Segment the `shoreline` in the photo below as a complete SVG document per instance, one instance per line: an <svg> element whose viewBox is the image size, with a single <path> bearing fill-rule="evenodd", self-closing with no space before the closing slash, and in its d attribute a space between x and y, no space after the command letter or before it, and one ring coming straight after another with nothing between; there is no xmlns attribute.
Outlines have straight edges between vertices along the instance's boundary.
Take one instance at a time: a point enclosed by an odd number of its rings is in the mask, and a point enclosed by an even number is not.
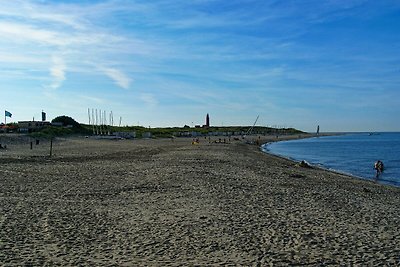
<svg viewBox="0 0 400 267"><path fill-rule="evenodd" d="M20 150L11 148L7 161L0 157L0 175L3 180L0 189L0 261L7 266L33 265L102 266L116 265L121 266L253 265L365 265L398 264L400 236L399 222L400 189L372 183L323 170L302 168L293 162L261 151L259 146L245 144L242 140L229 143L210 143L203 139L194 146L191 138L168 140L93 140L82 138L74 138L55 143L53 157L37 157L47 152L47 144L40 145L31 151L24 145Z"/></svg>
<svg viewBox="0 0 400 267"><path fill-rule="evenodd" d="M382 180L370 179L372 178L357 175L340 170L330 168L323 165L318 165L311 162L306 162L313 168L319 169L334 173L341 175L345 175L356 179L370 182L378 184L400 188L400 185L394 184L388 181ZM268 154L273 155L280 158L286 159L295 163L300 163L301 160L298 160L289 156L282 155L271 152L267 147L271 144L276 142L270 141L260 146L260 150ZM279 142L284 141L297 140L311 138L316 138L326 136L334 136L346 134L357 134L355 133L343 133L341 134L328 134L321 136L313 136L294 139L282 140L276 141Z"/></svg>
<svg viewBox="0 0 400 267"><path fill-rule="evenodd" d="M339 170L332 169L326 168L321 165L316 165L308 162L306 162L310 164L311 168L319 169L320 170L330 172L334 174L347 176L350 178L356 179L367 182L371 182L371 183L384 185L388 186L392 186L398 188L400 188L400 186L392 185L394 184L384 183L380 183L370 179L363 177L351 174L351 173L342 172ZM297 160L292 158L283 156L284 155L275 154L266 150L263 150L260 146L260 150L264 153L286 160L290 161L296 164L300 163L301 162Z"/></svg>

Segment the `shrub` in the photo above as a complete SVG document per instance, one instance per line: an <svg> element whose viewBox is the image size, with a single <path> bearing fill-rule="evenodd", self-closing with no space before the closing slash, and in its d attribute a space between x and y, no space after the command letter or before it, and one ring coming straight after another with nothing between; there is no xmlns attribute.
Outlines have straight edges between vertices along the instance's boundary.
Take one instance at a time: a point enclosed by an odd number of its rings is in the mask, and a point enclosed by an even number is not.
<svg viewBox="0 0 400 267"><path fill-rule="evenodd" d="M72 118L64 115L63 116L59 116L53 119L52 122L53 123L58 122L63 124L63 126L71 125L75 128L81 128L81 125L76 121Z"/></svg>

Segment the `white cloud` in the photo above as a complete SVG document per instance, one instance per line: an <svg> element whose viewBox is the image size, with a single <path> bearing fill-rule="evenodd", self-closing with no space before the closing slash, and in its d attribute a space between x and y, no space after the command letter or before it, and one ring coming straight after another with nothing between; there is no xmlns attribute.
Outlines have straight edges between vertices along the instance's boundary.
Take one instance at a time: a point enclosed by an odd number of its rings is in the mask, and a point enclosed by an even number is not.
<svg viewBox="0 0 400 267"><path fill-rule="evenodd" d="M54 89L56 89L60 87L65 79L65 74L66 66L63 59L62 58L57 56L53 56L52 60L53 64L50 68L50 73L54 80L50 87Z"/></svg>
<svg viewBox="0 0 400 267"><path fill-rule="evenodd" d="M4 40L8 40L14 43L19 43L26 44L32 42L42 45L65 47L74 47L81 48L81 46L90 45L102 45L115 43L119 43L125 39L109 34L99 33L95 33L88 31L59 31L48 28L46 29L31 25L28 24L18 23L0 22L0 34Z"/></svg>
<svg viewBox="0 0 400 267"><path fill-rule="evenodd" d="M125 89L129 89L131 83L131 79L121 71L114 68L100 68L101 71L109 77L120 87Z"/></svg>
<svg viewBox="0 0 400 267"><path fill-rule="evenodd" d="M40 64L41 62L41 60L40 59L29 55L17 54L11 52L7 53L0 52L0 62L10 64L21 63L36 64Z"/></svg>
<svg viewBox="0 0 400 267"><path fill-rule="evenodd" d="M76 29L80 29L84 28L84 24L81 18L75 14L78 10L72 5L69 7L65 5L58 5L56 9L55 6L51 6L44 4L45 5L32 2L25 0L21 1L17 0L9 1L0 1L1 8L0 15L26 20L30 20L39 21L49 24L50 23L55 23L63 25L72 27Z"/></svg>
<svg viewBox="0 0 400 267"><path fill-rule="evenodd" d="M14 23L1 22L0 25L0 34L3 38L7 38L7 36L10 40L17 41L31 41L51 45L66 45L65 40L62 38L55 32L47 30L38 29L29 25Z"/></svg>

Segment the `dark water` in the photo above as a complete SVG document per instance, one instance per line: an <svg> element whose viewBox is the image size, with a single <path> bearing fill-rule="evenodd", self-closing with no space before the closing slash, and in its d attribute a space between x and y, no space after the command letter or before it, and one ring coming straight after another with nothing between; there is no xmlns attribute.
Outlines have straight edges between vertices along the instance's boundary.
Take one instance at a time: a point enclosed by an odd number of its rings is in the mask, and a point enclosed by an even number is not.
<svg viewBox="0 0 400 267"><path fill-rule="evenodd" d="M380 160L384 162L385 169L378 181L382 183L400 186L400 133L372 133L374 134L363 133L359 134L350 134L335 136L313 138L298 140L278 142L264 145L263 150L275 154L299 161L305 160L314 165L352 175L365 179L373 180L376 176L373 167L375 161Z"/></svg>

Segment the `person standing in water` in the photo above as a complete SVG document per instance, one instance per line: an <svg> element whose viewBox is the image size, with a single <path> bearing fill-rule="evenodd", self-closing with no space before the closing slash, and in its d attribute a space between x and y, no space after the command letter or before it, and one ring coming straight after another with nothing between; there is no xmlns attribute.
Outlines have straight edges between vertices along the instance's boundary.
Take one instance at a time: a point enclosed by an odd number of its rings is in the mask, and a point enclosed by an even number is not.
<svg viewBox="0 0 400 267"><path fill-rule="evenodd" d="M382 173L384 169L384 165L382 161L380 160L379 160L375 162L374 165L374 169L376 170L376 174L375 178L378 179L381 174Z"/></svg>

